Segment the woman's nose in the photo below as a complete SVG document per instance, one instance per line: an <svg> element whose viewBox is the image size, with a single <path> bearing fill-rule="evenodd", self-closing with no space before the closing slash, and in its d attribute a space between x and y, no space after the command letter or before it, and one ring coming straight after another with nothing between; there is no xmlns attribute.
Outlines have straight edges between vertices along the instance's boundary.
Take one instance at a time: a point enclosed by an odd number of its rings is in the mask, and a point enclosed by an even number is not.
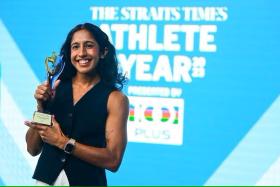
<svg viewBox="0 0 280 187"><path fill-rule="evenodd" d="M79 56L85 56L87 54L86 49L85 47L81 47L79 51Z"/></svg>

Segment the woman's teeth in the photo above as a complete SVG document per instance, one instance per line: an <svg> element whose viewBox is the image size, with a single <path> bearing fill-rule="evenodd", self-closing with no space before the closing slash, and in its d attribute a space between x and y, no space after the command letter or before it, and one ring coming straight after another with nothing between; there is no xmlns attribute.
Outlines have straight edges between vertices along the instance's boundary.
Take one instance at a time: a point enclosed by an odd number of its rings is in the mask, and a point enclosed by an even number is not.
<svg viewBox="0 0 280 187"><path fill-rule="evenodd" d="M88 63L90 61L88 60L82 59L84 60L79 60L79 64L83 64L81 65Z"/></svg>

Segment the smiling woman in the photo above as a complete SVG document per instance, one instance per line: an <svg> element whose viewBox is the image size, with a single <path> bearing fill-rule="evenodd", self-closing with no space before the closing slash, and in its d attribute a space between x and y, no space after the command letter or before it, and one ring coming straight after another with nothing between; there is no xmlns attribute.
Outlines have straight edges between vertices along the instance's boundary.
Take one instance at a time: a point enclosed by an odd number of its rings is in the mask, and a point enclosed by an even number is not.
<svg viewBox="0 0 280 187"><path fill-rule="evenodd" d="M108 51L106 47L103 54L100 53L99 45L89 32L86 30L81 30L76 32L73 36L73 38L71 44L71 61L78 73L91 74L96 73L95 68L100 58L104 58Z"/></svg>
<svg viewBox="0 0 280 187"><path fill-rule="evenodd" d="M94 55L94 58L98 58L102 63L97 63L94 71L109 85L113 86L120 90L123 88L123 84L126 82L126 78L120 73L118 66L119 65L116 57L116 53L115 48L111 43L107 35L98 27L92 24L87 23L83 24L77 26L70 31L66 39L66 40L61 49L61 56L62 54L66 63L65 71L62 73L61 78L62 80L71 78L75 75L77 71L73 65L72 59L71 59L73 55L77 55L76 53L80 51L75 48L85 49L80 52L85 52L85 50L89 51L92 53L99 53ZM78 43L74 40L84 40L85 43L81 46L81 41ZM88 55L83 59L88 59L89 57L93 58L92 55ZM89 41L91 45L87 45ZM80 56L76 58L81 58L81 56ZM85 36L82 34L84 32ZM85 38L81 38L79 37L83 37Z"/></svg>
<svg viewBox="0 0 280 187"><path fill-rule="evenodd" d="M27 147L30 154L34 156L42 152L38 161L33 177L37 181L39 185L79 185L106 186L107 184L105 169L115 172L120 166L127 142L126 126L128 114L128 99L121 91L126 78L122 75L118 69L118 64L114 46L109 42L106 34L98 27L92 24L87 23L78 25L70 31L61 49L61 54L66 65L55 88L55 95L51 93L48 81L38 86L35 92L35 97L37 101L39 111L44 111L44 102L52 102L50 111L53 115L51 128L41 124L29 122L24 123L30 127L26 135Z"/></svg>

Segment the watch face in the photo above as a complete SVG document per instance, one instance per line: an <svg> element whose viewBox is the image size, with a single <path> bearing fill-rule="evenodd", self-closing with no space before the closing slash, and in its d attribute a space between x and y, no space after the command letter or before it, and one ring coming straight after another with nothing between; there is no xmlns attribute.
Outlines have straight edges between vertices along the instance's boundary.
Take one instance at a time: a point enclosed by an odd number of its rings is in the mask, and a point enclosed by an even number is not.
<svg viewBox="0 0 280 187"><path fill-rule="evenodd" d="M64 151L69 154L71 154L73 150L74 146L73 144L68 143L65 148Z"/></svg>

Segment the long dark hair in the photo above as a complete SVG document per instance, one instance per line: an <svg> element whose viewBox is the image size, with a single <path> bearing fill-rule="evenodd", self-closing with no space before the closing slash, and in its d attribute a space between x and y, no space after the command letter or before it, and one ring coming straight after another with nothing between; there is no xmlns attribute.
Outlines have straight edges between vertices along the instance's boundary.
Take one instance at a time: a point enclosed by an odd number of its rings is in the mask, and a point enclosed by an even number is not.
<svg viewBox="0 0 280 187"><path fill-rule="evenodd" d="M108 38L107 34L102 31L99 27L93 24L89 23L85 23L83 24L79 24L76 26L69 32L65 41L61 48L60 55L62 55L65 62L65 67L60 77L61 81L62 80L72 79L75 75L77 71L71 62L71 44L72 38L75 32L85 29L85 30L89 31L97 42L100 48L100 53L104 55L105 48L108 48L108 52L104 58L99 60L100 62L96 65L96 70L102 81L103 81L108 85L113 87L121 91L123 87L127 80L127 79L122 73L119 68L119 64L116 56L116 52L115 48L111 43Z"/></svg>

